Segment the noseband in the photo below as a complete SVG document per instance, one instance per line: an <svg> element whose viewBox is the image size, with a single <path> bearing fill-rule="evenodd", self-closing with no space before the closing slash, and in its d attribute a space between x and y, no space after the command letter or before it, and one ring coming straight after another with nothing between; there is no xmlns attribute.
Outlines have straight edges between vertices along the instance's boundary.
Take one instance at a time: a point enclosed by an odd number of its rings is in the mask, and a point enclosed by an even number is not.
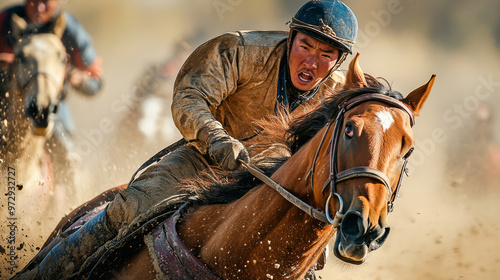
<svg viewBox="0 0 500 280"><path fill-rule="evenodd" d="M17 84L19 89L24 92L28 86L34 82L38 76L43 76L45 77L53 83L56 87L58 92L62 92L62 87L59 82L57 78L53 75L47 72L41 71L36 71L36 72L32 74L30 78L23 84L21 84L19 80L17 80Z"/></svg>
<svg viewBox="0 0 500 280"><path fill-rule="evenodd" d="M316 162L331 126L335 123L333 134L330 144L331 148L330 167L330 176L324 184L322 190L323 193L328 185L330 188L330 193L327 199L325 207L325 213L318 211L289 192L262 172L257 168L242 161L240 161L249 171L253 175L274 189L290 202L311 216L328 224L338 227L343 217L343 199L336 189L336 184L348 180L362 177L375 179L384 185L387 190L387 207L388 213L392 213L394 206L394 201L398 195L401 186L403 173L407 171L406 166L409 157L405 156L398 183L393 193L388 178L382 171L370 167L362 166L350 168L344 171L338 172L337 167L337 149L343 123L344 114L351 109L360 104L367 101L376 101L388 104L404 111L409 115L411 127L414 125L414 116L411 110L398 100L385 95L374 93L360 95L348 100L339 106L339 112L334 120L329 121L328 125L314 158L312 166L306 177L311 177L311 186L314 186L313 181ZM339 201L339 208L332 220L329 209L330 201L334 195Z"/></svg>
<svg viewBox="0 0 500 280"><path fill-rule="evenodd" d="M35 71L31 76L24 84L21 84L19 80L17 80L17 83L18 87L23 94L25 94L26 89L34 82L35 82L38 77L39 76L43 76L55 86L58 93L62 93L63 87L55 76L47 72L41 71ZM57 104L53 104L51 103L49 108L48 109L49 113L55 113L57 109ZM30 102L32 101L31 99Z"/></svg>

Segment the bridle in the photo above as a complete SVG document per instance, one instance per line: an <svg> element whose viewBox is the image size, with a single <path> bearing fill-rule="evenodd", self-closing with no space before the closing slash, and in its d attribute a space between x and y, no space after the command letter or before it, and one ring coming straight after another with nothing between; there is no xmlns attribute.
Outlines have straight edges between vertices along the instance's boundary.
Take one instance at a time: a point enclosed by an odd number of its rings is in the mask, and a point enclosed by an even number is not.
<svg viewBox="0 0 500 280"><path fill-rule="evenodd" d="M34 118L26 111L26 113L30 120L32 126L32 130L34 135L44 135L46 136L51 134L53 130L53 120L55 119L55 115L54 115L57 111L58 104L50 103L48 108L43 108L41 115L48 119L48 127L40 126L35 117ZM20 79L16 79L17 86L22 95L25 95L27 89L39 76L43 76L47 80L55 86L58 94L62 93L63 87L55 76L50 73L42 71L35 71L31 76L25 83L21 83ZM30 95L28 102L24 104L25 110L28 110L29 106L33 106L32 103L34 101Z"/></svg>
<svg viewBox="0 0 500 280"><path fill-rule="evenodd" d="M388 178L382 171L366 166L361 166L355 167L339 172L337 169L337 158L338 144L340 137L345 113L360 104L367 101L379 101L403 110L409 115L411 127L415 124L413 112L400 101L396 99L382 94L374 93L368 93L353 98L346 101L339 106L339 111L335 119L329 121L323 137L314 158L312 166L305 179L311 178L311 187L313 187L314 174L316 163L321 149L324 144L329 131L333 123L335 123L333 134L330 143L331 150L330 159L330 174L322 188L322 193L330 185L330 193L327 199L325 207L325 213L317 210L299 199L268 177L259 169L244 162L240 161L249 171L253 175L280 193L287 200L313 217L328 224L338 227L343 217L343 200L340 194L337 193L336 185L341 182L355 178L365 177L374 179L382 183L387 188L387 209L390 214L394 208L394 202L399 192L402 181L403 173L407 173L406 167L408 160L408 154L405 155L398 182L398 183L393 193ZM339 201L339 208L332 219L330 213L330 201L335 196Z"/></svg>
<svg viewBox="0 0 500 280"><path fill-rule="evenodd" d="M311 178L311 184L313 187L314 171L319 152L324 142L332 123L335 123L333 134L330 143L331 150L330 163L330 175L322 188L322 193L330 185L330 193L325 206L325 214L328 220L332 224L338 224L342 218L343 202L342 198L337 192L336 185L340 182L355 178L366 177L374 179L382 183L387 190L387 209L390 214L394 208L394 202L399 192L401 186L403 174L407 170L406 167L409 157L405 156L398 182L394 192L392 192L388 177L381 171L371 167L363 166L354 167L338 173L337 158L338 146L345 113L360 104L367 101L377 101L385 103L398 108L406 112L410 117L410 125L413 126L415 121L414 116L411 110L398 100L382 94L374 93L367 93L350 99L339 106L339 111L334 121L329 122L324 136L314 158L312 166L307 176ZM329 207L332 196L336 196L339 200L340 206L335 215L335 219L331 219L329 212Z"/></svg>
<svg viewBox="0 0 500 280"><path fill-rule="evenodd" d="M43 76L47 78L49 80L55 85L58 92L61 92L63 87L55 76L47 72L41 71L36 71L36 72L32 74L30 78L23 84L21 84L19 80L17 80L17 84L19 89L23 92L25 91L27 87L35 81L38 76Z"/></svg>

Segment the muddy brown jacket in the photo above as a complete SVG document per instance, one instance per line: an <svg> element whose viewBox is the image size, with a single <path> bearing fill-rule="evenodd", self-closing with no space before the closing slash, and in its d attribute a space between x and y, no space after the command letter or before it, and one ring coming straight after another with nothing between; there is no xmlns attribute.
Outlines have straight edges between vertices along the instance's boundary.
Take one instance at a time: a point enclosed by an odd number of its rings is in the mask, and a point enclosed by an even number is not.
<svg viewBox="0 0 500 280"><path fill-rule="evenodd" d="M277 88L280 63L287 49L288 32L282 31L249 31L228 33L213 39L202 45L192 53L180 70L174 85L172 112L174 122L186 140L191 142L203 153L207 150L205 144L197 140L197 134L202 127L207 126L211 128L223 128L233 137L240 140L248 138L256 134L260 129L253 121L262 119L274 114L277 100ZM344 82L344 75L336 70L322 85L314 97L300 105L294 112L299 111L304 104L314 104L327 94L331 94L336 85Z"/></svg>

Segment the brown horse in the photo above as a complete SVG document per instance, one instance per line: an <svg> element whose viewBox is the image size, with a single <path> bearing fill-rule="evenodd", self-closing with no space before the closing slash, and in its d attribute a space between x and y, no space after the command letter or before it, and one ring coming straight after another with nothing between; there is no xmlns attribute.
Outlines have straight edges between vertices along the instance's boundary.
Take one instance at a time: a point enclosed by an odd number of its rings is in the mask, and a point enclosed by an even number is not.
<svg viewBox="0 0 500 280"><path fill-rule="evenodd" d="M244 173L229 183L211 188L195 180L191 190L197 199L188 210L179 211L172 217L163 222L144 238L147 247L140 241L138 246L124 245L125 250L110 259L119 259L115 267L102 260L105 254L121 251L110 247L112 241L98 251L97 263L76 277L99 278L104 277L122 279L301 279L318 260L331 238L337 233L334 252L338 258L349 263L362 264L369 252L379 248L387 238L389 229L387 217L397 196L407 160L413 149L412 126L433 85L434 77L426 84L412 92L404 99L398 92L392 91L360 69L356 58L350 64L345 87L340 93L325 100L318 108L292 120L277 130L271 129L263 132L264 138L288 149L292 156L286 159L273 159L275 166L266 170L273 174L270 179L251 172L266 184L261 184L251 175ZM121 238L131 231L121 231L117 238ZM233 197L235 192L242 193L240 198ZM269 124L269 128L277 128L277 124ZM228 203L220 203L232 195Z"/></svg>
<svg viewBox="0 0 500 280"><path fill-rule="evenodd" d="M53 193L52 186L53 173L48 154L44 147L46 139L51 136L53 126L55 109L59 101L65 74L66 51L60 39L63 29L55 27L54 34L41 34L20 38L14 49L14 61L10 66L9 73L11 83L5 100L7 104L2 104L0 123L0 175L6 186L1 192L10 202L2 202L1 210L2 220L0 224L0 247L9 248L15 243L17 256L15 263L21 265L32 257L32 249L42 244L33 244L34 237L50 233L53 224L46 228L43 232L37 223L45 220ZM14 16L13 20L14 32L20 31L27 26L21 18ZM6 267L13 267L1 257L0 270L7 271ZM24 250L18 250L24 246Z"/></svg>

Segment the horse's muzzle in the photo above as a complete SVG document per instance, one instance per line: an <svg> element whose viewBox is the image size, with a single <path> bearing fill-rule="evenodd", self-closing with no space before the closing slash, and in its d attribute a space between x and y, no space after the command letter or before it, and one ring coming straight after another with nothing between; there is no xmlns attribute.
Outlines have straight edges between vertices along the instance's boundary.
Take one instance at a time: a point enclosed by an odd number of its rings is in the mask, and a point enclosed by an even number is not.
<svg viewBox="0 0 500 280"><path fill-rule="evenodd" d="M378 225L374 227L367 227L368 221L364 220L359 212L355 211L348 211L345 215L340 227L338 229L335 244L333 250L336 257L345 262L353 264L362 264L365 260L368 253L381 247L387 238L390 231L390 227L385 227Z"/></svg>
<svg viewBox="0 0 500 280"><path fill-rule="evenodd" d="M40 111L36 105L36 104L32 103L25 111L30 123L30 126L33 134L39 136L44 136L49 137L53 134L54 122L56 117L55 114L56 109L51 106L47 108L42 108Z"/></svg>

